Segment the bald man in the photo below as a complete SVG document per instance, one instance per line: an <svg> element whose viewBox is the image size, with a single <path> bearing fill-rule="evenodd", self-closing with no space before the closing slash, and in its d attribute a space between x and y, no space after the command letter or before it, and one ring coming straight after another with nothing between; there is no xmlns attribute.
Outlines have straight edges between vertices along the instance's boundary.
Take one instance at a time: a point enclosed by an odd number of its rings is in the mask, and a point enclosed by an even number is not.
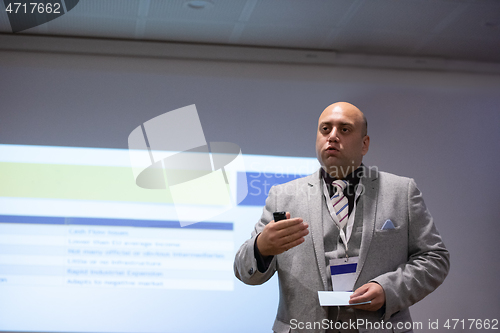
<svg viewBox="0 0 500 333"><path fill-rule="evenodd" d="M442 283L449 271L449 255L413 180L378 171L362 164L363 157L368 151L370 143L365 115L356 107L344 101L328 106L319 117L316 142L316 153L322 168L312 175L271 188L261 218L255 226L250 239L243 244L236 255L234 267L236 277L245 283L253 285L262 284L278 272L280 287L280 299L277 316L273 328L273 332L411 332L412 322L408 307L426 296ZM349 302L352 306L341 307L319 306L318 291L339 291L354 290ZM286 219L277 222L273 221L273 212L286 211Z"/></svg>

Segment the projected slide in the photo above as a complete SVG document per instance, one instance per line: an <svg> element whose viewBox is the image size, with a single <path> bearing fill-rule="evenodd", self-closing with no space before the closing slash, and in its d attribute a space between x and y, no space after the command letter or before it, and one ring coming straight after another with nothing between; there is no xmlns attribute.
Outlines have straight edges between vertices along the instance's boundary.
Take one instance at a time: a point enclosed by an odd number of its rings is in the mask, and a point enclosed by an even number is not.
<svg viewBox="0 0 500 333"><path fill-rule="evenodd" d="M136 185L127 150L32 146L0 145L0 295L0 331L147 332L228 332L241 331L241 320L248 320L253 314L261 317L262 326L249 326L247 331L268 330L274 319L277 299L277 283L256 287L245 286L233 276L233 261L235 252L243 241L248 238L261 212L270 187L314 172L318 167L316 159L244 155L244 169L228 172L228 180L233 187L246 186L249 193L237 206L208 220L183 226L179 221L172 200L164 190L145 189ZM187 208L194 213L211 209L211 200L193 205ZM192 321L192 310L203 303L202 320ZM266 306L260 303L266 298Z"/></svg>

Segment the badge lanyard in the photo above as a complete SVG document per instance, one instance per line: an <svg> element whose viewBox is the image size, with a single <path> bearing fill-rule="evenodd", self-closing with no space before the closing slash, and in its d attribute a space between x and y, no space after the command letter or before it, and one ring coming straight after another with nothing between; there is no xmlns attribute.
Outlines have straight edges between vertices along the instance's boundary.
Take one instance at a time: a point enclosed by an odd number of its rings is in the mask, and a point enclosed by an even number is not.
<svg viewBox="0 0 500 333"><path fill-rule="evenodd" d="M339 223L338 218L335 211L327 188L326 183L323 178L323 185L324 195L326 199L327 207L332 218L338 228L340 233L340 237L345 247L346 257L347 259L348 257L347 253L348 249L348 242L352 234L352 230L353 228L356 209L356 203L358 198L362 191L362 186L356 186L356 190L353 207L351 214L350 214L347 222ZM346 231L343 230L347 224Z"/></svg>

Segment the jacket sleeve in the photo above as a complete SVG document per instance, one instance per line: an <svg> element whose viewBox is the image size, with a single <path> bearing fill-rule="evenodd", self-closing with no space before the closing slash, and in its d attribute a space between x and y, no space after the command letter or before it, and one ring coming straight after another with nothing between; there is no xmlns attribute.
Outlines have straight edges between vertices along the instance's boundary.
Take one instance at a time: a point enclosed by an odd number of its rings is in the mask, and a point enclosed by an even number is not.
<svg viewBox="0 0 500 333"><path fill-rule="evenodd" d="M259 272L254 249L255 242L257 237L263 229L273 218L273 214L276 210L276 200L275 187L271 187L261 218L256 224L253 231L252 230L251 238L244 242L236 254L234 264L234 271L237 278L246 284L255 285L262 284L271 278L277 269L277 261L275 255L264 272Z"/></svg>
<svg viewBox="0 0 500 333"><path fill-rule="evenodd" d="M415 182L411 179L408 186L408 261L398 266L395 271L388 272L371 280L383 286L386 299L384 320L388 320L393 314L414 304L436 289L444 280L448 273L450 265L449 254L442 241L441 237L434 224L432 218L425 205L421 193L416 186Z"/></svg>

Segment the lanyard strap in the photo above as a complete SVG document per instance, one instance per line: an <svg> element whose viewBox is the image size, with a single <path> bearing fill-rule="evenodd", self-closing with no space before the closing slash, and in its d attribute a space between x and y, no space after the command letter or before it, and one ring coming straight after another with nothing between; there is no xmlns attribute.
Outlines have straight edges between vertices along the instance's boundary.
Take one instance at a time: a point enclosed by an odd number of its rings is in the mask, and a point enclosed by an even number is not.
<svg viewBox="0 0 500 333"><path fill-rule="evenodd" d="M348 246L348 242L352 234L352 232L356 210L356 203L362 191L361 186L356 186L355 198L354 201L353 208L349 217L347 221L339 224L338 218L332 204L326 184L326 182L322 178L324 197L325 195L328 210L332 218L339 230L340 237L345 247L346 257L347 257ZM344 228L346 225L346 230L344 233Z"/></svg>

